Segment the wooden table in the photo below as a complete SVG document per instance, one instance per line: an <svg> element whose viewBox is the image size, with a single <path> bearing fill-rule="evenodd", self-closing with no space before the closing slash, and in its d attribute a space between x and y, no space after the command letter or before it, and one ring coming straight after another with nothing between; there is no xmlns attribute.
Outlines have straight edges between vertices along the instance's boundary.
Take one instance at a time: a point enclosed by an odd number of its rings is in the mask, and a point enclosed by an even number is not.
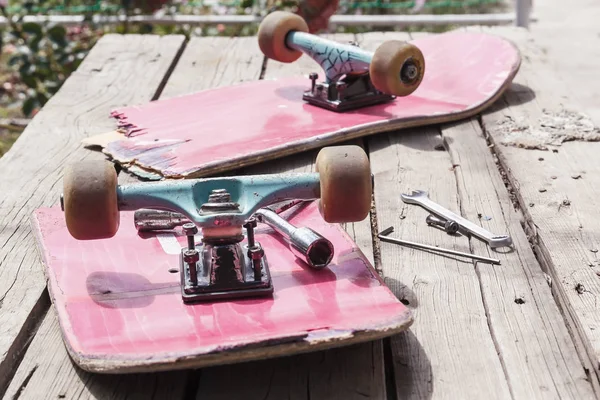
<svg viewBox="0 0 600 400"><path fill-rule="evenodd" d="M373 136L357 142L368 150L375 179L374 202L371 218L345 227L376 266L396 295L414 310L416 321L409 331L390 339L298 356L194 371L118 376L93 375L76 368L67 356L49 298L28 220L36 207L55 205L62 186L62 172L65 162L103 157L99 153L81 148L80 139L115 128L107 113L113 108L245 81L311 72L315 64L305 57L291 66L263 60L255 38L194 38L187 42L180 36L105 35L78 69L31 123L9 153L0 159L0 392L8 399L68 398L151 399L387 399L422 398L476 399L593 398L599 394L600 354L600 219L596 208L600 187L600 143L572 141L548 150L525 149L503 144L509 127L545 131L564 127L563 110L582 110L570 82L578 76L557 63L539 43L545 39L513 28L498 28L491 31L514 40L523 53L524 63L510 91L483 115L460 123ZM516 245L513 252L494 255L481 241L453 237L425 226L423 209L403 205L398 194L417 188L428 188L432 198L495 232L510 233ZM471 262L380 242L372 234L388 226L394 226L397 237L500 258L501 266ZM316 151L249 168L239 173L311 170ZM372 33L361 35L334 35L334 39L355 41L370 49L386 38L408 39L408 33ZM122 173L119 179L123 182L135 179ZM574 131L569 124L561 133Z"/></svg>

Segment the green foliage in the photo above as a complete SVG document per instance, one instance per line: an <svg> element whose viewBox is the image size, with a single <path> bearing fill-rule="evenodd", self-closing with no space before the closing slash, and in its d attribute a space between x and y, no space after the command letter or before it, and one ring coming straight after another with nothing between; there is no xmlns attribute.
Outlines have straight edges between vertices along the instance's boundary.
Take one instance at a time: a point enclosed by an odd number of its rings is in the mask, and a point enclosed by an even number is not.
<svg viewBox="0 0 600 400"><path fill-rule="evenodd" d="M14 51L8 61L8 65L18 74L20 80L25 86L21 92L23 96L22 111L25 116L30 116L44 105L53 94L57 92L67 78L79 65L95 42L95 36L90 32L86 32L79 28L73 32L68 32L66 28L60 25L41 24L30 22L23 22L22 15L10 23L6 37L8 43L14 45ZM0 7L4 15L9 18L4 8Z"/></svg>

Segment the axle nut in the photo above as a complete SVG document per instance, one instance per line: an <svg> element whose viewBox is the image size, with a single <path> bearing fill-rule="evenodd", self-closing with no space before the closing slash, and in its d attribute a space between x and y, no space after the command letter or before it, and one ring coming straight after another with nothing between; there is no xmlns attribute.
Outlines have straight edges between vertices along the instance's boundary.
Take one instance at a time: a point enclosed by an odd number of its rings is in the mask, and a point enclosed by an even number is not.
<svg viewBox="0 0 600 400"><path fill-rule="evenodd" d="M184 262L188 264L194 264L198 262L200 258L198 250L192 249L194 250L187 250L184 252L183 259L184 257Z"/></svg>
<svg viewBox="0 0 600 400"><path fill-rule="evenodd" d="M264 252L263 248L259 245L258 244L248 250L248 254L251 258L253 260L258 260L263 258L264 256Z"/></svg>

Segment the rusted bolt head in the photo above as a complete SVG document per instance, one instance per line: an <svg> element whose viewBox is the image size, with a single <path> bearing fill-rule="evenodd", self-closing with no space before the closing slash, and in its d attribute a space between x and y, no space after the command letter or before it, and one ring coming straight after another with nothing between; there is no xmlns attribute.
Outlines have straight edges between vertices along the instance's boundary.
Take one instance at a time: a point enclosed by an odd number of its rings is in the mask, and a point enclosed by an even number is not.
<svg viewBox="0 0 600 400"><path fill-rule="evenodd" d="M198 229L194 223L185 223L182 227L185 235L188 236L194 235L198 233Z"/></svg>
<svg viewBox="0 0 600 400"><path fill-rule="evenodd" d="M185 263L190 264L194 264L198 262L199 260L199 253L197 250L193 249L194 250L187 250L185 251L183 256L184 260Z"/></svg>
<svg viewBox="0 0 600 400"><path fill-rule="evenodd" d="M261 246L258 246L258 245L251 248L249 249L248 253L252 260L256 260L261 259L264 257L264 251Z"/></svg>

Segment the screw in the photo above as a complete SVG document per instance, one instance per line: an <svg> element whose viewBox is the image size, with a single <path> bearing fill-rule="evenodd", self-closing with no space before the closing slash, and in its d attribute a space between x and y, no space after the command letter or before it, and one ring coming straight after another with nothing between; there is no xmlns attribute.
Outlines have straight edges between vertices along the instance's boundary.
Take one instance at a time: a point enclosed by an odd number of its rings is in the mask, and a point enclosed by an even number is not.
<svg viewBox="0 0 600 400"><path fill-rule="evenodd" d="M264 251L260 245L249 248L248 254L252 260L253 266L254 276L257 281L261 279L262 272L261 269L261 261L264 256Z"/></svg>
<svg viewBox="0 0 600 400"><path fill-rule="evenodd" d="M243 226L247 231L248 252L248 256L252 259L255 280L261 280L261 260L264 255L264 251L261 246L256 244L254 233L254 229L257 225L257 221L254 217L250 217Z"/></svg>
<svg viewBox="0 0 600 400"><path fill-rule="evenodd" d="M250 248L254 248L255 246L254 229L257 225L257 221L254 217L250 217L243 226L247 231L247 235L248 247Z"/></svg>
<svg viewBox="0 0 600 400"><path fill-rule="evenodd" d="M193 286L197 286L197 271L196 266L199 259L199 252L195 248L192 250L186 250L183 256L184 262L188 265L189 271L190 280Z"/></svg>
<svg viewBox="0 0 600 400"><path fill-rule="evenodd" d="M451 234L458 232L459 228L459 224L452 220L449 220L446 221L439 219L432 215L428 215L426 219L426 223L429 225L433 225L438 226L443 228L446 233Z"/></svg>
<svg viewBox="0 0 600 400"><path fill-rule="evenodd" d="M198 229L194 223L185 223L183 226L183 231L184 233L187 237L187 245L189 250L191 250L195 249L195 244L194 235L198 233Z"/></svg>
<svg viewBox="0 0 600 400"><path fill-rule="evenodd" d="M316 81L318 78L318 74L316 73L311 73L309 74L309 78L311 81L311 92L315 92L314 91L316 85Z"/></svg>

